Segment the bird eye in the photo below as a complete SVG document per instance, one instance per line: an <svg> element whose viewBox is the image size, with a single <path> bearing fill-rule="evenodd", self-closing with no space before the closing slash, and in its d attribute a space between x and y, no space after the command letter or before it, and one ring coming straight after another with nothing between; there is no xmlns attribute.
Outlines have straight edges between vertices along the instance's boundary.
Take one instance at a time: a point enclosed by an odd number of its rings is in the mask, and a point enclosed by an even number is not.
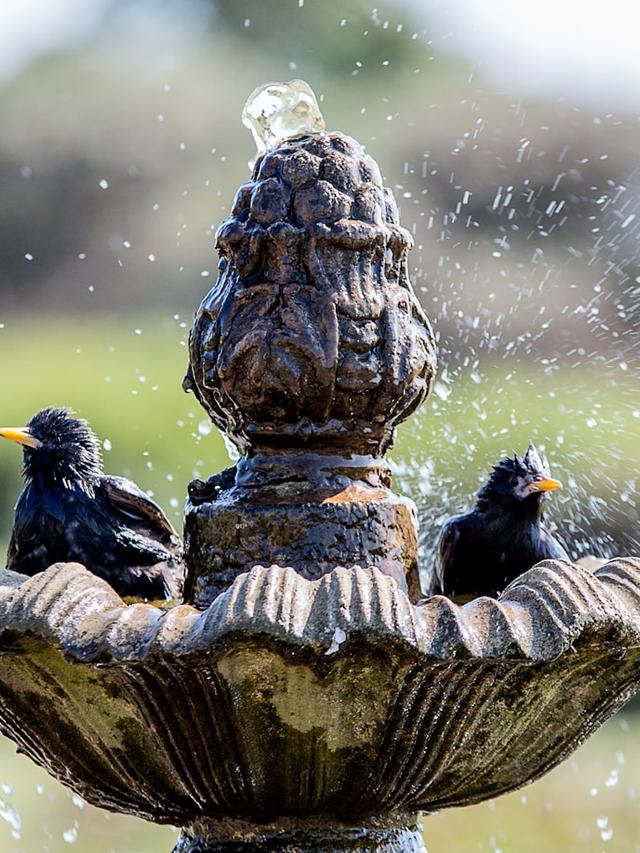
<svg viewBox="0 0 640 853"><path fill-rule="evenodd" d="M517 475L512 475L510 479L510 485L513 487L517 486L519 482L519 479Z"/></svg>

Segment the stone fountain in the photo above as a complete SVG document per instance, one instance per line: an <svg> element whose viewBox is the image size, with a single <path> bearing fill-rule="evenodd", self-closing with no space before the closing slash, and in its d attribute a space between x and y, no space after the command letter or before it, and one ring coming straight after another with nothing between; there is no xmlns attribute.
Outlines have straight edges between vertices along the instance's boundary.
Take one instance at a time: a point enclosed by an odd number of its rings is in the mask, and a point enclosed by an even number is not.
<svg viewBox="0 0 640 853"><path fill-rule="evenodd" d="M419 814L478 802L526 784L561 762L640 687L640 559L613 559L594 572L567 563L543 562L516 580L497 600L481 597L461 607L438 595L420 604L415 510L411 501L393 494L385 455L400 424L427 396L436 368L433 334L408 282L407 255L412 242L376 164L358 143L341 133L326 132L310 89L299 81L258 89L244 111L262 150L218 234L220 276L194 317L186 385L241 454L234 467L190 486L184 526L188 573L184 603L163 611L147 603L126 604L102 581L77 564L59 564L32 578L0 573L0 727L25 753L92 804L183 828L174 853L225 851L423 851Z"/></svg>

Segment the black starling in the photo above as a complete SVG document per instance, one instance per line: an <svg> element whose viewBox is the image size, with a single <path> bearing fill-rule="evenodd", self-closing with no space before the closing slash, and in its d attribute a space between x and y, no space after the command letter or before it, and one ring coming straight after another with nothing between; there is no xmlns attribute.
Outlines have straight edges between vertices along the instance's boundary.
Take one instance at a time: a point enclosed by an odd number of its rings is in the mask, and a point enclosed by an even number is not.
<svg viewBox="0 0 640 853"><path fill-rule="evenodd" d="M461 602L481 595L496 596L513 580L541 560L549 558L569 560L567 552L544 523L543 508L547 492L561 488L561 482L550 478L548 464L531 443L523 459L517 455L502 460L494 467L490 478L478 493L475 505L469 513L453 517L444 524L439 539L430 594L442 594Z"/></svg>
<svg viewBox="0 0 640 853"><path fill-rule="evenodd" d="M55 562L77 561L110 584L119 595L155 599L175 598L180 595L183 577L182 546L179 537L159 506L134 483L124 478L104 475L98 440L85 421L72 417L67 409L49 408L36 414L25 428L0 430L0 436L23 445L25 487L16 505L13 529L7 560L7 568L30 576L42 571Z"/></svg>

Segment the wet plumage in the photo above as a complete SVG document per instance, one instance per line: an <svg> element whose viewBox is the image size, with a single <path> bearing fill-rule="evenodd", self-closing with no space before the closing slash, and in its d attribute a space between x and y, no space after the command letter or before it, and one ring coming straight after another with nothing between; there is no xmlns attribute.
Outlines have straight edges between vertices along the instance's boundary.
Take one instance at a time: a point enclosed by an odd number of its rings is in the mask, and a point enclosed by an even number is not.
<svg viewBox="0 0 640 853"><path fill-rule="evenodd" d="M524 457L505 458L495 465L488 481L478 493L475 505L470 512L453 517L444 524L438 542L430 594L440 593L457 600L464 600L481 595L497 596L510 582L541 560L549 558L569 560L565 548L546 525L543 511L547 493L562 486L550 477L546 461L531 444Z"/></svg>
<svg viewBox="0 0 640 853"><path fill-rule="evenodd" d="M0 436L19 442L23 446L25 487L16 505L12 535L7 558L7 569L29 575L42 571L55 562L76 561L107 581L121 595L151 599L172 598L180 595L183 575L182 546L179 537L159 506L134 483L124 478L104 474L99 445L96 437L85 421L75 418L66 409L45 409L34 416L25 428L0 430Z"/></svg>

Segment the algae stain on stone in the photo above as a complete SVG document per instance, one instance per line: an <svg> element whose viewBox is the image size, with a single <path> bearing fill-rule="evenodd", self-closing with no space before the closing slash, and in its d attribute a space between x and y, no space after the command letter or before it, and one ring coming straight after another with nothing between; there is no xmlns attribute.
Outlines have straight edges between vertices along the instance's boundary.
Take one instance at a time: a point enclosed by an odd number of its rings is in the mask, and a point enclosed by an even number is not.
<svg viewBox="0 0 640 853"><path fill-rule="evenodd" d="M49 714L53 726L56 719L74 719L80 723L84 733L92 740L103 743L107 748L122 748L121 721L133 716L131 706L124 700L114 696L107 669L102 670L70 662L60 650L32 641L25 641L23 654L4 657L1 679L13 694L29 696L32 703L37 703L41 714Z"/></svg>
<svg viewBox="0 0 640 853"><path fill-rule="evenodd" d="M353 667L348 659L335 660L326 675L318 675L310 665L292 662L271 651L253 647L231 653L221 658L217 665L218 671L233 692L242 697L242 705L258 710L258 706L269 705L282 725L293 729L302 734L316 733L321 735L330 751L365 747L375 741L386 718L387 700L393 686L393 667L383 667L382 662L373 662L368 666Z"/></svg>

